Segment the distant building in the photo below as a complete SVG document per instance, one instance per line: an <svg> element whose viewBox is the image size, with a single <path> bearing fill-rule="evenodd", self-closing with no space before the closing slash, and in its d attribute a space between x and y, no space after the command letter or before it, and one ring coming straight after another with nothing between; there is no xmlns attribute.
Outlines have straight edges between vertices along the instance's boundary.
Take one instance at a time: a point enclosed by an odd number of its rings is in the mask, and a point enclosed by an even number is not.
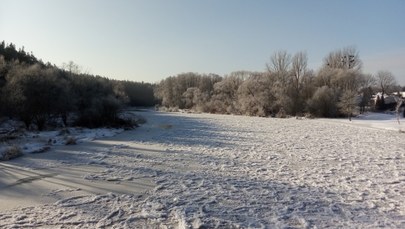
<svg viewBox="0 0 405 229"><path fill-rule="evenodd" d="M385 94L384 97L384 105L385 103L384 109L391 109L389 110L395 109L398 99L399 98L405 98L405 92L395 92L391 94ZM382 94L383 93L379 92L374 95L373 95L371 99L373 104L376 105L377 105L377 98L382 98Z"/></svg>
<svg viewBox="0 0 405 229"><path fill-rule="evenodd" d="M393 95L398 96L398 95L403 98L405 98L405 91L403 92L394 92Z"/></svg>

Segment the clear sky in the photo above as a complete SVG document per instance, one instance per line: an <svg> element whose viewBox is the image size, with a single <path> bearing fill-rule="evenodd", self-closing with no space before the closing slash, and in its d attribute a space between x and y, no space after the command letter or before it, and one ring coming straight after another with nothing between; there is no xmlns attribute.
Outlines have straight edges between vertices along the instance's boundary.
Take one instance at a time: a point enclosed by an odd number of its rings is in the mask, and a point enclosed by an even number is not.
<svg viewBox="0 0 405 229"><path fill-rule="evenodd" d="M273 0L100 0L0 0L0 40L14 43L18 47L25 46L25 51L32 51L34 55L46 62L50 62L59 66L64 62L73 61L91 73L117 79L151 82L157 82L163 78L185 72L214 73L222 75L239 70L263 71L272 54L279 50L286 50L292 54L298 51L306 51L309 57L309 66L317 71L323 59L329 52L349 46L356 47L363 62L363 71L367 73L375 73L379 70L390 70L401 85L405 85L405 0Z"/></svg>

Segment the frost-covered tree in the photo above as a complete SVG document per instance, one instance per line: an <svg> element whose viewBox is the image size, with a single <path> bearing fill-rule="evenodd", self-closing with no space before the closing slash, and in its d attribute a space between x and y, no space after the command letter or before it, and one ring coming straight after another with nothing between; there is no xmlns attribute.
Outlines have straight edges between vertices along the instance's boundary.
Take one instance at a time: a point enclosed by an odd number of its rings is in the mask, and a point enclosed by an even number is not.
<svg viewBox="0 0 405 229"><path fill-rule="evenodd" d="M177 84L175 77L169 77L161 81L156 89L155 94L156 97L161 100L161 104L166 107L178 107L181 103L181 97L184 92L176 91L175 88L176 82Z"/></svg>
<svg viewBox="0 0 405 229"><path fill-rule="evenodd" d="M287 111L289 111L290 114L295 115L302 112L304 109L304 99L303 92L304 88L308 82L306 78L310 75L306 73L308 72L307 67L308 58L305 52L298 52L292 57L291 72L292 80L291 78L291 83L287 90L287 95L289 98L290 103L289 106L285 106Z"/></svg>
<svg viewBox="0 0 405 229"><path fill-rule="evenodd" d="M211 104L212 108L212 112L218 113L237 114L238 112L237 106L238 94L238 90L243 81L243 79L236 75L232 75L224 78L222 81L215 83L214 88L214 94L212 98Z"/></svg>
<svg viewBox="0 0 405 229"><path fill-rule="evenodd" d="M61 67L61 68L68 72L69 75L77 74L81 74L82 70L82 67L75 63L76 62L70 61L66 63L63 63Z"/></svg>
<svg viewBox="0 0 405 229"><path fill-rule="evenodd" d="M291 59L291 55L289 54L285 51L278 51L273 54L270 59L270 63L267 63L266 66L268 71L275 79L276 85L281 91L280 93L286 92L287 86L291 81L290 74Z"/></svg>
<svg viewBox="0 0 405 229"><path fill-rule="evenodd" d="M46 124L58 124L54 120L61 118L64 124L67 125L69 114L75 113L73 122L80 125L93 127L124 124L123 120L117 119L117 115L122 103L132 103L137 99L133 97L139 97L135 104L154 105L153 88L148 84L137 84L126 81L118 81L99 76L95 76L88 74L83 74L78 66L72 62L64 65L65 69L61 69L49 63L45 64L35 58L32 54L28 54L22 47L18 51L13 44L7 45L1 41L0 46L0 114L21 119L29 128L33 123L40 129L44 128ZM146 97L149 102L142 102Z"/></svg>
<svg viewBox="0 0 405 229"><path fill-rule="evenodd" d="M199 74L195 73L183 73L176 76L169 77L163 80L159 83L155 89L155 95L158 100L160 100L162 105L166 107L189 108L192 106L197 105L201 108L206 106L206 104L189 104L192 100L190 95L191 91L187 92L188 88L198 88L199 90L201 100L198 102L208 102L214 92L214 84L221 81L223 79L219 76L214 74L204 75ZM189 97L188 104L185 103L187 99L183 96Z"/></svg>
<svg viewBox="0 0 405 229"><path fill-rule="evenodd" d="M327 87L329 86L324 86L317 89L312 97L312 98L307 101L308 109L311 113L318 117L335 117L337 114L338 107L337 106L337 94L334 89Z"/></svg>
<svg viewBox="0 0 405 229"><path fill-rule="evenodd" d="M15 67L9 74L9 79L5 88L5 93L9 107L12 112L20 117L24 122L28 128L33 121L36 124L39 130L43 129L46 122L50 116L57 113L60 106L65 104L63 103L65 98L69 98L66 89L66 85L64 81L58 77L56 70L51 68L44 68L37 64L30 66L25 66Z"/></svg>
<svg viewBox="0 0 405 229"><path fill-rule="evenodd" d="M293 86L296 91L300 91L300 90L302 86L303 79L306 74L307 70L307 66L308 58L306 53L304 52L297 52L292 58L292 70L293 82Z"/></svg>
<svg viewBox="0 0 405 229"><path fill-rule="evenodd" d="M348 91L344 91L342 95L340 96L340 100L338 104L339 110L341 113L347 115L350 121L353 114L356 109L357 105L357 93L356 91L346 90Z"/></svg>
<svg viewBox="0 0 405 229"><path fill-rule="evenodd" d="M266 116L272 112L272 104L275 99L271 92L271 82L269 82L269 77L264 73L257 73L252 75L241 84L238 90L238 108L241 114L252 116Z"/></svg>
<svg viewBox="0 0 405 229"><path fill-rule="evenodd" d="M313 83L311 78L312 72L307 70L307 64L308 60L306 52L299 52L292 56L285 51L278 51L272 55L270 62L266 64L267 70L272 79L272 86L271 90L276 99L273 103L276 110L283 108L286 113L291 115L295 115L299 113L303 113L305 108L305 98L311 97L313 92L308 97L307 93L311 91L309 83Z"/></svg>
<svg viewBox="0 0 405 229"><path fill-rule="evenodd" d="M337 88L342 91L346 91L348 90L352 91L356 91L360 90L363 76L361 72L354 70L348 69L350 70L342 69L337 69L336 71L335 69L335 74L332 79L331 85L333 88Z"/></svg>
<svg viewBox="0 0 405 229"><path fill-rule="evenodd" d="M189 87L191 88L187 88L186 92L183 93L183 96L184 106L186 109L190 109L195 107L196 106L194 98L195 97L198 92L199 94L199 89L196 87Z"/></svg>
<svg viewBox="0 0 405 229"><path fill-rule="evenodd" d="M291 72L291 55L284 51L278 51L273 54L270 59L270 62L266 64L267 71L270 78L272 88L270 89L275 96L274 107L276 110L275 112L277 113L279 109L286 106L291 103L290 99L287 94L291 85L292 81Z"/></svg>

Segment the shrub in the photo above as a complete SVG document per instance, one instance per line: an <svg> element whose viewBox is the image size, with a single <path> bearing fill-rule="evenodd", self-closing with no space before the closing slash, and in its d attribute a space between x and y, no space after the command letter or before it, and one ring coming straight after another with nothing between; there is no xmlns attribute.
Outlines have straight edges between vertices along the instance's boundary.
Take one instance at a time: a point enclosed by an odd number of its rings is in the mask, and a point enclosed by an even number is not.
<svg viewBox="0 0 405 229"><path fill-rule="evenodd" d="M284 109L282 107L276 115L277 118L287 118L287 115Z"/></svg>
<svg viewBox="0 0 405 229"><path fill-rule="evenodd" d="M18 157L22 155L22 151L20 147L14 145L12 146L6 147L4 151L0 153L0 160L9 160Z"/></svg>
<svg viewBox="0 0 405 229"><path fill-rule="evenodd" d="M65 145L76 145L77 143L77 139L72 136L69 136L65 138Z"/></svg>

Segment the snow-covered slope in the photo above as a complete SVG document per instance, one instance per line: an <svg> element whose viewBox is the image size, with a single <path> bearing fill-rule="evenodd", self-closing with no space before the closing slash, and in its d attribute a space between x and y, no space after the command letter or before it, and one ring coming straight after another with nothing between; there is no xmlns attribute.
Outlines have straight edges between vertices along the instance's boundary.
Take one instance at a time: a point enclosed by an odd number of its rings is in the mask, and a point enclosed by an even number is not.
<svg viewBox="0 0 405 229"><path fill-rule="evenodd" d="M154 113L145 114L149 122L140 128L124 134L131 134L132 141L119 141L119 136L112 142L105 141L105 152L87 150L84 156L106 166L106 171L85 175L86 180L110 180L114 182L134 180L140 177L152 177L157 186L144 195L107 193L98 195L73 196L51 204L13 210L0 213L0 227L67 227L166 228L373 228L381 227L392 228L405 228L405 135L391 130L366 127L342 120L335 122L320 120L279 119L201 114Z"/></svg>

